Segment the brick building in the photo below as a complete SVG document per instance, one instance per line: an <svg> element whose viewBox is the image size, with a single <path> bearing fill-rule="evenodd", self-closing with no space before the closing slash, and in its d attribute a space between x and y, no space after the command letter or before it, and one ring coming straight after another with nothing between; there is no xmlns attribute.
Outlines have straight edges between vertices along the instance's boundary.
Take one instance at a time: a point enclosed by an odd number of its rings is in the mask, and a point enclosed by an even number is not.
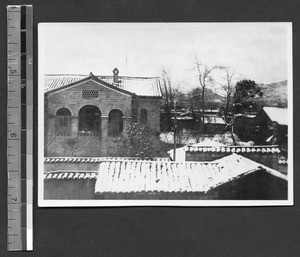
<svg viewBox="0 0 300 257"><path fill-rule="evenodd" d="M44 134L45 156L109 156L116 148L114 139L127 131L133 122L139 123L149 127L154 132L159 132L160 112L161 93L160 89L159 78L153 77L129 77L119 76L119 70L115 68L112 76L96 76L91 73L87 76L83 75L46 75L44 81L44 110L45 114L44 125L45 129Z"/></svg>

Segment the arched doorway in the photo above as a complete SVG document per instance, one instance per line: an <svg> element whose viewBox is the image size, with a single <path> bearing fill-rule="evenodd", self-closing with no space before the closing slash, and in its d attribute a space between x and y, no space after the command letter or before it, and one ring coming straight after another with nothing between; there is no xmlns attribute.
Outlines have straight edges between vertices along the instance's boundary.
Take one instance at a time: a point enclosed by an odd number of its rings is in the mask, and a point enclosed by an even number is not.
<svg viewBox="0 0 300 257"><path fill-rule="evenodd" d="M111 136L116 136L122 133L123 131L123 115L122 111L116 109L109 111L108 128L108 135Z"/></svg>
<svg viewBox="0 0 300 257"><path fill-rule="evenodd" d="M101 112L98 107L91 105L86 105L81 108L79 112L79 132L82 133L100 133L101 125Z"/></svg>

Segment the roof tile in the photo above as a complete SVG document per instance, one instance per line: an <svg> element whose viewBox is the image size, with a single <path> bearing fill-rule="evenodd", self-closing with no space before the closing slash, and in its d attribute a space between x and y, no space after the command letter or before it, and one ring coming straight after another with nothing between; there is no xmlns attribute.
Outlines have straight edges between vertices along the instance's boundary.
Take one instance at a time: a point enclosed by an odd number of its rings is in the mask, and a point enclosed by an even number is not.
<svg viewBox="0 0 300 257"><path fill-rule="evenodd" d="M275 121L279 123L277 124L284 125L288 125L288 113L287 108L286 108L268 107L264 107L263 109L272 121Z"/></svg>
<svg viewBox="0 0 300 257"><path fill-rule="evenodd" d="M225 152L230 153L228 152L234 153L238 153L242 152L242 153L246 152L250 153L251 152L273 153L280 153L280 150L277 145L256 146L220 146L216 147L212 146L199 146L191 145L183 148L184 151L193 152Z"/></svg>
<svg viewBox="0 0 300 257"><path fill-rule="evenodd" d="M113 83L113 76L95 76L99 79L114 86L127 91L135 94L139 96L154 97L161 97L162 95L160 87L160 79L157 77L130 77L120 76L118 85ZM86 75L45 75L44 80L44 91L45 93L79 81L89 77Z"/></svg>
<svg viewBox="0 0 300 257"><path fill-rule="evenodd" d="M55 157L48 157L44 158L44 163L88 163L97 163L105 161L115 161L134 160L141 160L140 158L128 157L63 157L59 158ZM167 158L159 158L158 161L169 161L169 159Z"/></svg>
<svg viewBox="0 0 300 257"><path fill-rule="evenodd" d="M99 171L69 170L61 170L45 172L44 177L46 180L65 179L96 179L95 193L103 193L107 192L112 193L151 192L206 192L215 187L251 173L258 170L263 170L273 175L282 179L287 180L287 176L277 171L237 154L233 154L212 162L185 162L181 163L168 161L156 161L134 160L120 158L113 160L100 158L99 167ZM52 158L44 158L48 161ZM91 162L95 158L90 158Z"/></svg>
<svg viewBox="0 0 300 257"><path fill-rule="evenodd" d="M55 171L51 171L45 172L45 177L44 177L46 180L51 179L89 179L96 178L96 175L99 173L96 171L85 171L81 170L77 171L71 170L59 170Z"/></svg>
<svg viewBox="0 0 300 257"><path fill-rule="evenodd" d="M146 161L134 161L130 160L122 161L105 161L100 163L99 170L95 187L95 193L111 193L116 192L120 193L143 192L156 192L160 191L167 192L206 192L211 189L227 182L261 169L265 170L273 175L286 180L288 178L279 172L262 165L258 163L236 154L233 154L211 163L195 162L186 162L182 163L170 162Z"/></svg>

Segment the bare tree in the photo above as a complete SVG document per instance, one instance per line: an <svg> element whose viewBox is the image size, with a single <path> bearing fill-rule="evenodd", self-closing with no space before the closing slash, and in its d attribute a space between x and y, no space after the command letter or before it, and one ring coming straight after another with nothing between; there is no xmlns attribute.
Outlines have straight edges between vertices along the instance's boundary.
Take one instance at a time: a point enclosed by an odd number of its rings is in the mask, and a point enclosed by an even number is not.
<svg viewBox="0 0 300 257"><path fill-rule="evenodd" d="M64 144L67 151L69 151L69 156L76 156L84 152L88 146L90 142L90 140L85 137L81 137L77 136L77 137L66 138L65 140L65 144Z"/></svg>
<svg viewBox="0 0 300 257"><path fill-rule="evenodd" d="M160 141L158 134L154 132L151 128L151 124L150 123L152 115L150 113L148 121L145 124L140 122L134 122L122 133L114 139L114 147L115 149L113 155L116 156L134 157L139 158L149 158L162 156L166 156L166 151L167 145Z"/></svg>
<svg viewBox="0 0 300 257"><path fill-rule="evenodd" d="M56 137L56 135L54 135L44 146L45 151L46 151L48 146L50 146L54 141L55 143Z"/></svg>
<svg viewBox="0 0 300 257"><path fill-rule="evenodd" d="M162 106L166 114L164 123L166 130L170 130L172 126L172 109L174 109L176 98L179 93L179 85L175 86L172 83L171 76L171 72L166 70L167 69L163 69L161 77L162 81L162 85L161 90L162 88L163 97Z"/></svg>
<svg viewBox="0 0 300 257"><path fill-rule="evenodd" d="M235 71L230 72L230 69L228 68L223 69L225 70L226 76L226 80L225 84L222 85L222 89L225 91L226 95L226 104L225 111L224 111L226 116L228 115L230 108L230 107L232 104L234 94L235 90L235 85L233 80L236 74L235 75Z"/></svg>
<svg viewBox="0 0 300 257"><path fill-rule="evenodd" d="M224 69L224 67L215 65L216 66L209 67L205 64L201 64L198 59L196 55L195 57L195 61L197 73L198 80L201 92L200 91L201 96L200 101L201 101L200 106L200 120L201 118L200 127L200 131L203 132L204 128L205 120L204 115L205 117L205 95L208 83L209 84L213 85L215 81L213 78L211 72L217 69Z"/></svg>
<svg viewBox="0 0 300 257"><path fill-rule="evenodd" d="M231 135L233 143L234 144L236 144L236 138L233 132L233 126L235 121L235 117L232 112L233 100L235 93L236 85L234 82L234 80L236 76L235 71L230 71L229 67L224 67L225 73L225 77L224 82L220 83L218 83L221 87L222 89L225 93L225 100L226 102L225 109L222 109L221 112L222 117L225 123L225 127L224 130L228 129L229 127Z"/></svg>

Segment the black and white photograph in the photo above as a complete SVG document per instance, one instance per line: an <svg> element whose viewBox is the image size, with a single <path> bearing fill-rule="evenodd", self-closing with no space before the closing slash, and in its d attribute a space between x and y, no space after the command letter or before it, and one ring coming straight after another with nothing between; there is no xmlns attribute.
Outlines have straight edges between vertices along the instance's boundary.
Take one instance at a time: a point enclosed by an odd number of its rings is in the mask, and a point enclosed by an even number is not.
<svg viewBox="0 0 300 257"><path fill-rule="evenodd" d="M38 202L40 207L61 206L235 206L293 205L293 138L292 23L263 22L256 23L98 23L38 23L38 147Z"/></svg>

